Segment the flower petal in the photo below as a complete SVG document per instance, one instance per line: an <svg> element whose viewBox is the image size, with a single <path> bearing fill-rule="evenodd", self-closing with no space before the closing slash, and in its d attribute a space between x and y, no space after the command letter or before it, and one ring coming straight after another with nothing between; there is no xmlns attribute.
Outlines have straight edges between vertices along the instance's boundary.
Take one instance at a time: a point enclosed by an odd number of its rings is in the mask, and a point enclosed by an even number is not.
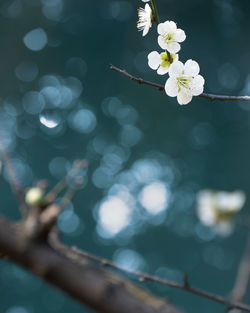
<svg viewBox="0 0 250 313"><path fill-rule="evenodd" d="M194 76L198 75L198 74L200 70L199 66L197 62L190 59L187 61L186 62L184 67L184 71L186 75Z"/></svg>
<svg viewBox="0 0 250 313"><path fill-rule="evenodd" d="M165 32L165 28L164 23L160 23L159 25L158 23L157 30L158 34L160 34L160 35L164 33Z"/></svg>
<svg viewBox="0 0 250 313"><path fill-rule="evenodd" d="M158 68L161 62L161 58L159 53L156 51L151 51L153 52L149 53L148 58L148 63L149 67L155 70Z"/></svg>
<svg viewBox="0 0 250 313"><path fill-rule="evenodd" d="M196 96L200 95L203 92L204 88L204 82L205 82L204 78L200 75L197 76L193 78L195 79L193 79L191 88L192 92L193 95Z"/></svg>
<svg viewBox="0 0 250 313"><path fill-rule="evenodd" d="M174 39L178 42L183 42L186 38L185 32L181 29L177 29L174 35Z"/></svg>
<svg viewBox="0 0 250 313"><path fill-rule="evenodd" d="M165 32L171 33L175 33L177 28L176 23L172 21L166 21L164 24Z"/></svg>
<svg viewBox="0 0 250 313"><path fill-rule="evenodd" d="M158 38L158 43L161 48L165 50L166 50L168 45L165 41L161 35L159 35Z"/></svg>
<svg viewBox="0 0 250 313"><path fill-rule="evenodd" d="M180 105L184 105L188 103L192 100L192 94L190 90L185 88L181 88L181 90L178 94L177 96L177 100Z"/></svg>
<svg viewBox="0 0 250 313"><path fill-rule="evenodd" d="M149 31L150 27L149 25L146 25L143 30L142 36L144 37Z"/></svg>
<svg viewBox="0 0 250 313"><path fill-rule="evenodd" d="M165 86L165 91L168 96L173 97L177 96L178 92L178 87L177 82L175 78L171 78L171 77L166 81Z"/></svg>
<svg viewBox="0 0 250 313"><path fill-rule="evenodd" d="M180 48L180 44L176 42L169 42L168 44L167 42L167 47L164 49L166 49L171 53L175 54L175 53L179 52Z"/></svg>
<svg viewBox="0 0 250 313"><path fill-rule="evenodd" d="M169 76L175 78L173 77L177 77L181 75L184 68L184 67L183 63L179 61L175 61L170 67L169 72Z"/></svg>
<svg viewBox="0 0 250 313"><path fill-rule="evenodd" d="M169 70L169 67L167 66L163 66L165 67L160 66L157 71L157 74L162 75L166 74Z"/></svg>
<svg viewBox="0 0 250 313"><path fill-rule="evenodd" d="M148 3L147 5L146 3L145 8L146 13L150 15L151 13L151 9Z"/></svg>

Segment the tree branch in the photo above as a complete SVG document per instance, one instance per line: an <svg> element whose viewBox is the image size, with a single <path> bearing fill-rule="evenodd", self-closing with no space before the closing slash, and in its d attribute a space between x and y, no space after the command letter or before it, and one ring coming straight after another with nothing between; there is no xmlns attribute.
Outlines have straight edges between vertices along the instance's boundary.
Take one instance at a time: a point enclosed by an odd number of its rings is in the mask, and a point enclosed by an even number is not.
<svg viewBox="0 0 250 313"><path fill-rule="evenodd" d="M247 240L246 248L239 265L235 282L235 284L232 290L230 298L234 301L243 301L247 292L250 278L250 232L249 232ZM235 309L230 311L230 313L238 313L242 311L238 310Z"/></svg>
<svg viewBox="0 0 250 313"><path fill-rule="evenodd" d="M136 77L132 75L125 70L123 70L111 64L110 67L110 69L120 73L121 74L125 76L131 80L136 82L140 84L148 85L156 88L160 91L162 91L164 90L164 86L160 84L159 84ZM203 93L199 95L199 97L208 99L212 101L217 100L224 101L228 100L229 101L250 101L250 96L236 96L218 95L206 93Z"/></svg>
<svg viewBox="0 0 250 313"><path fill-rule="evenodd" d="M16 263L22 266L39 277L67 293L72 297L100 312L107 313L125 313L129 312L152 313L181 313L181 311L164 300L156 297L130 282L110 272L90 264L88 260L82 258L81 266L75 262L54 250L46 241L40 238L28 240L24 231L23 224L13 224L0 217L0 252Z"/></svg>
<svg viewBox="0 0 250 313"><path fill-rule="evenodd" d="M55 235L50 242L55 249L70 258L72 258L78 262L80 262L87 259L95 262L103 266L112 268L119 271L133 276L141 282L151 282L156 283L178 289L194 294L201 297L206 298L219 303L224 304L228 308L232 308L250 311L250 306L237 302L237 298L235 301L227 299L217 295L204 291L200 289L191 287L189 283L186 275L184 275L184 279L183 284L156 276L141 272L129 270L123 268L112 262L108 260L89 253L85 251L81 250L76 247L73 247L70 249L62 244Z"/></svg>

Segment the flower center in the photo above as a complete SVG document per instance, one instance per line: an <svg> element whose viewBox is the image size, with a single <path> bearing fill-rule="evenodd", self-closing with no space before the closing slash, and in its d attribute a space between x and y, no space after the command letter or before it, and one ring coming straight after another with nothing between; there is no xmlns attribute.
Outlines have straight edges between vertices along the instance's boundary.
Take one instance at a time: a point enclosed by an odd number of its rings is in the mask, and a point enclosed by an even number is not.
<svg viewBox="0 0 250 313"><path fill-rule="evenodd" d="M160 65L163 67L169 67L174 61L176 57L176 54L169 54L166 52L164 52L160 54L160 57L162 61Z"/></svg>
<svg viewBox="0 0 250 313"><path fill-rule="evenodd" d="M165 33L161 35L163 39L166 43L175 42L174 37L173 39L174 35L175 34Z"/></svg>
<svg viewBox="0 0 250 313"><path fill-rule="evenodd" d="M193 78L192 76L185 75L181 75L183 76L180 76L176 78L177 80L177 82L179 90L179 92L181 88L191 89L190 88L190 83L192 82Z"/></svg>

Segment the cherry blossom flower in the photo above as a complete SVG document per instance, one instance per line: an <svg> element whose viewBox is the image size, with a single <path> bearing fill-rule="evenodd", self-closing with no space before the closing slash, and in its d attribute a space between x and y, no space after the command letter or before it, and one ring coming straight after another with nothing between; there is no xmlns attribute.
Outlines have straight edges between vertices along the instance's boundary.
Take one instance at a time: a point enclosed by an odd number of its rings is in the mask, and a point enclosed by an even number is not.
<svg viewBox="0 0 250 313"><path fill-rule="evenodd" d="M139 19L137 23L137 27L139 31L143 31L142 36L145 36L148 32L150 28L152 25L152 11L149 5L147 4L146 3L144 10L143 8L139 8L138 11L138 17Z"/></svg>
<svg viewBox="0 0 250 313"><path fill-rule="evenodd" d="M197 215L203 225L210 227L218 234L223 236L227 236L231 234L234 228L234 220L233 218L236 213L241 210L244 205L245 201L245 194L241 191L228 192L222 191L203 190L198 193L197 200Z"/></svg>
<svg viewBox="0 0 250 313"><path fill-rule="evenodd" d="M205 79L200 75L198 75L200 70L198 63L192 60L188 60L185 65L179 61L174 62L170 67L169 72L169 79L166 81L165 88L166 93L171 97L176 97L177 95L177 100L179 104L183 105L189 103L192 99L193 96L198 96L203 92Z"/></svg>
<svg viewBox="0 0 250 313"><path fill-rule="evenodd" d="M152 51L148 56L148 63L149 67L155 70L157 70L157 72L159 75L163 75L167 73L169 71L170 65L174 62L178 60L178 55L176 54L172 54L165 52L160 53L160 54L156 51Z"/></svg>
<svg viewBox="0 0 250 313"><path fill-rule="evenodd" d="M167 50L171 53L176 53L180 50L180 46L179 42L183 42L186 38L185 32L181 29L177 29L176 23L172 21L167 21L159 24L157 28L158 34L159 34L158 39L158 43L162 49Z"/></svg>

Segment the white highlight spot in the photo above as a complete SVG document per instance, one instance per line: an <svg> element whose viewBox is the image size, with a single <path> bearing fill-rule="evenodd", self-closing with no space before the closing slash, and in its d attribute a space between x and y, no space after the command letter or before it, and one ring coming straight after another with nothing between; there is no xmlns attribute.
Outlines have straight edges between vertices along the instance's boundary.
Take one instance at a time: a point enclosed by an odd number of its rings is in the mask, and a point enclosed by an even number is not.
<svg viewBox="0 0 250 313"><path fill-rule="evenodd" d="M169 193L165 185L165 184L162 183L158 181L159 182L154 182L144 187L141 192L139 196L139 200L141 204L149 213L154 215L159 213L165 209L167 208Z"/></svg>

